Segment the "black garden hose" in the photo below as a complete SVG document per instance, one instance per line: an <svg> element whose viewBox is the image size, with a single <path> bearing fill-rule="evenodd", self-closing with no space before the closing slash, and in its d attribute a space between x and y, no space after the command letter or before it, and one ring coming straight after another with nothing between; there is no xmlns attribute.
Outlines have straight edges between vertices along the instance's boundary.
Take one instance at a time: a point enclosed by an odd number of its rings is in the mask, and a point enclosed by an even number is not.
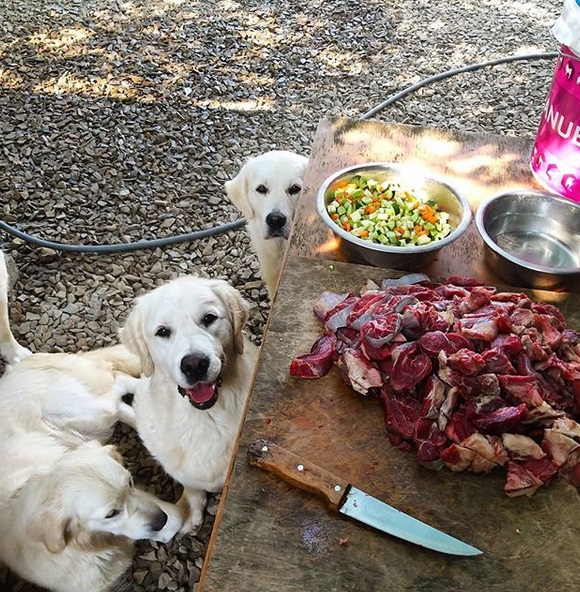
<svg viewBox="0 0 580 592"><path fill-rule="evenodd" d="M79 245L62 243L45 240L28 234L0 220L0 229L31 244L59 251L107 254L155 248L206 238L243 227L247 223L243 217L235 221L211 228L159 239L137 241L130 243L125 243L101 245ZM546 59L552 59L558 56L558 52L547 52L518 55L505 57L448 70L424 79L391 96L384 101L359 117L360 121L369 119L390 105L416 90L433 83L461 73L472 72L487 67L517 61L532 61Z"/></svg>

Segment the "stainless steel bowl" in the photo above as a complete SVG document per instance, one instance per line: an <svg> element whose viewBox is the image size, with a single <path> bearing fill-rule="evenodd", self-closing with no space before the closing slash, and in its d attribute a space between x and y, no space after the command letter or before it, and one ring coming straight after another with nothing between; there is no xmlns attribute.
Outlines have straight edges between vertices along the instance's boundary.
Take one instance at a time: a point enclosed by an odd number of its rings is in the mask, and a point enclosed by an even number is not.
<svg viewBox="0 0 580 592"><path fill-rule="evenodd" d="M440 250L460 237L468 228L471 218L471 211L467 200L449 185L431 176L420 174L417 170L407 166L389 163L370 163L352 166L338 171L325 180L317 194L317 210L322 219L341 242L340 247L348 261L365 263L375 266L404 270L415 270L423 268L432 261ZM338 185L362 173L371 175L379 182L386 181L399 182L410 190L425 193L438 203L439 209L450 214L449 222L453 230L449 235L444 238L422 246L386 246L356 237L339 227L329 216L326 206L332 200L333 192Z"/></svg>
<svg viewBox="0 0 580 592"><path fill-rule="evenodd" d="M476 227L484 241L486 262L495 273L511 285L550 290L572 290L580 288L580 205L568 199L544 192L522 191L496 195L480 205L475 216Z"/></svg>

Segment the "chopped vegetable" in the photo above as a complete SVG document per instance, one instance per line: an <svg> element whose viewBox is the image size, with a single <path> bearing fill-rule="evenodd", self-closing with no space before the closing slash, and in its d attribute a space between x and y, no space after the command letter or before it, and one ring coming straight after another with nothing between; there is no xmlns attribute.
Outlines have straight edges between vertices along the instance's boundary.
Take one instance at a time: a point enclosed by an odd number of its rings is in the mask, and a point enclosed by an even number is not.
<svg viewBox="0 0 580 592"><path fill-rule="evenodd" d="M333 221L344 230L352 235L371 242L392 246L425 245L445 237L451 232L448 213L438 210L438 203L417 193L412 193L397 183L380 182L375 179L357 175L349 183L343 182L334 188L333 198L327 205L327 211Z"/></svg>

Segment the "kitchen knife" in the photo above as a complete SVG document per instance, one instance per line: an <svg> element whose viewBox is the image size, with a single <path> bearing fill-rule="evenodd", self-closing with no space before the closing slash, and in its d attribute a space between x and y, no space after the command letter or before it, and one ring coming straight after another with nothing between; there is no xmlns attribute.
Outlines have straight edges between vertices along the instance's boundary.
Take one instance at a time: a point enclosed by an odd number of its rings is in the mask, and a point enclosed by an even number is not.
<svg viewBox="0 0 580 592"><path fill-rule="evenodd" d="M400 511L354 487L350 484L325 470L266 440L257 440L248 449L248 460L250 464L277 475L289 483L318 496L324 499L332 510L337 511L394 536L418 545L447 554L466 556L481 555L482 551L434 528Z"/></svg>

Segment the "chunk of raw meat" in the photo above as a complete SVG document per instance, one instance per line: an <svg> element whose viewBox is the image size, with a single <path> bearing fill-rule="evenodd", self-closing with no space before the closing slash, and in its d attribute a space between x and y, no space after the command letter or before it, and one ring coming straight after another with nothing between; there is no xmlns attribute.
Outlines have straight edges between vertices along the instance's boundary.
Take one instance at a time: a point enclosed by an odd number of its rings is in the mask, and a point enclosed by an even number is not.
<svg viewBox="0 0 580 592"><path fill-rule="evenodd" d="M432 363L430 358L421 351L416 342L400 344L392 354L395 359L389 379L390 386L396 391L410 391L432 372Z"/></svg>
<svg viewBox="0 0 580 592"><path fill-rule="evenodd" d="M501 436L503 446L507 451L511 460L519 460L531 458L538 459L545 457L545 454L541 447L530 437L520 434L503 433Z"/></svg>
<svg viewBox="0 0 580 592"><path fill-rule="evenodd" d="M339 358L338 365L342 370L348 381L354 390L364 395L369 394L383 385L383 379L378 369L359 351L351 349L346 349Z"/></svg>
<svg viewBox="0 0 580 592"><path fill-rule="evenodd" d="M510 497L529 496L533 495L544 482L520 464L514 461L507 462L507 473L506 482L504 488L505 493Z"/></svg>
<svg viewBox="0 0 580 592"><path fill-rule="evenodd" d="M566 464L570 455L580 449L580 444L572 438L552 429L544 429L544 438L542 442L542 447L553 461L556 466L560 467Z"/></svg>
<svg viewBox="0 0 580 592"><path fill-rule="evenodd" d="M326 332L319 337L313 345L309 354L305 354L298 356L291 362L290 369L290 375L302 378L319 378L326 375L332 367L336 350L337 336L331 332Z"/></svg>
<svg viewBox="0 0 580 592"><path fill-rule="evenodd" d="M474 279L455 277L441 284L420 276L369 284L362 295L323 293L313 309L326 331L308 353L291 361L291 375L313 378L325 375L333 364L339 367L346 382L358 393L370 395L380 394L388 438L394 446L415 451L419 464L436 470L445 465L454 471L488 472L499 466L507 466L505 491L508 496L530 495L557 475L580 487L580 332L566 328L564 316L556 306L535 302L524 292L501 292Z"/></svg>

